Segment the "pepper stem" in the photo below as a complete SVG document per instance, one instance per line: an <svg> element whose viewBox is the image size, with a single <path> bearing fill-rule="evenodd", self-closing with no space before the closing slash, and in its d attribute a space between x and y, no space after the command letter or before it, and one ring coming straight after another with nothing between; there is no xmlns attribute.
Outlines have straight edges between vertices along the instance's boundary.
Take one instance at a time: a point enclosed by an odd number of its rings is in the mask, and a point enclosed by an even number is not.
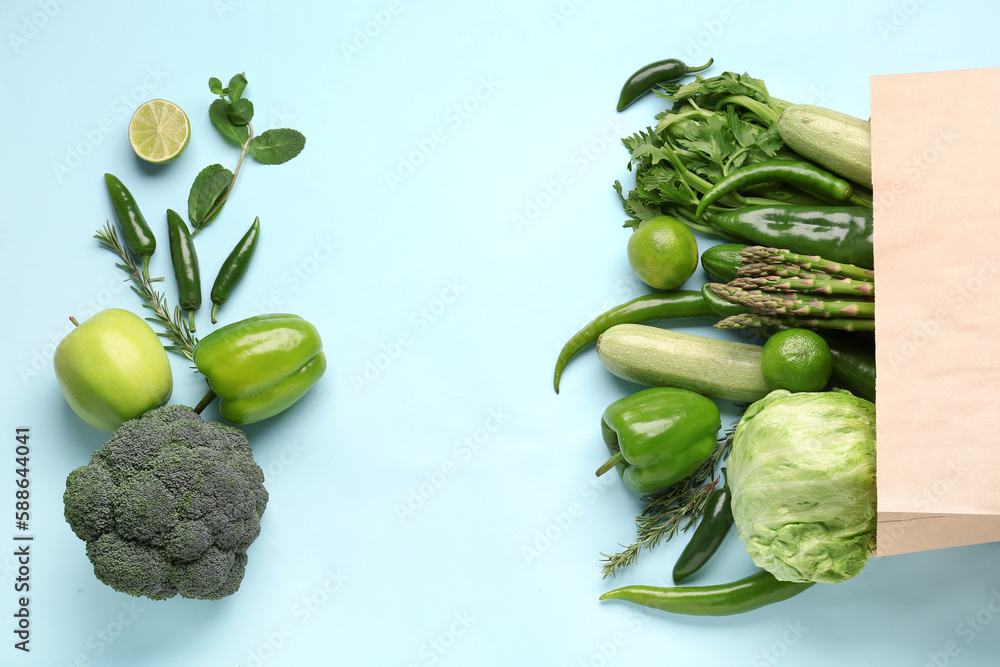
<svg viewBox="0 0 1000 667"><path fill-rule="evenodd" d="M624 457L621 451L618 451L599 468L596 470L596 476L601 476L613 468L620 463L624 461Z"/></svg>
<svg viewBox="0 0 1000 667"><path fill-rule="evenodd" d="M193 309L188 311L188 317L189 330L192 334L196 331L195 322L195 312Z"/></svg>
<svg viewBox="0 0 1000 667"><path fill-rule="evenodd" d="M218 310L222 303L214 303L211 312L211 322L215 325L217 322L216 315Z"/></svg>
<svg viewBox="0 0 1000 667"><path fill-rule="evenodd" d="M194 412L200 415L206 407L212 403L218 395L211 389L209 389L208 393L205 395L194 409Z"/></svg>
<svg viewBox="0 0 1000 667"><path fill-rule="evenodd" d="M710 58L707 63L699 67L686 67L686 73L688 74L702 71L706 69L711 66L714 62L714 58Z"/></svg>

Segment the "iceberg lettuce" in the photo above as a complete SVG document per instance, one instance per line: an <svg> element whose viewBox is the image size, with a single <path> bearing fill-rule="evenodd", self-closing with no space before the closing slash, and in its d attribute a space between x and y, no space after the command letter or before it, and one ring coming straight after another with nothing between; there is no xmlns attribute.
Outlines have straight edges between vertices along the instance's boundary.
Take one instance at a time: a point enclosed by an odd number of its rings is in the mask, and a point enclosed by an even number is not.
<svg viewBox="0 0 1000 667"><path fill-rule="evenodd" d="M777 389L750 406L735 429L726 475L732 490L732 507L736 529L754 563L784 581L836 583L859 574L874 549L876 533L876 492L875 405L846 391L795 393Z"/></svg>

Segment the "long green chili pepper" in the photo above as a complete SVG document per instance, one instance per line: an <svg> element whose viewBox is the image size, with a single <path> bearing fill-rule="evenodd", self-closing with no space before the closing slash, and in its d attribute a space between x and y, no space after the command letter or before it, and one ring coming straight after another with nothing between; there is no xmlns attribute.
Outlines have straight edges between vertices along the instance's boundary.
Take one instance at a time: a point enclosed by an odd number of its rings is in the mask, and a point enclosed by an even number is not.
<svg viewBox="0 0 1000 667"><path fill-rule="evenodd" d="M607 592L600 599L618 599L673 613L691 615L723 616L748 612L770 604L786 600L802 592L812 586L814 582L803 583L780 581L767 571L762 570L754 574L730 583L697 587L661 587L637 585L627 586Z"/></svg>
<svg viewBox="0 0 1000 667"><path fill-rule="evenodd" d="M195 311L202 305L202 298L199 263L191 234L182 218L174 211L168 208L167 215L169 242L172 262L178 289L179 306L183 309L188 311L189 331L195 332Z"/></svg>
<svg viewBox="0 0 1000 667"><path fill-rule="evenodd" d="M695 213L695 219L699 220L708 208L724 196L761 183L776 182L792 185L807 193L832 204L842 204L867 205L864 201L855 196L852 184L833 174L810 163L794 160L773 159L750 164L734 171L716 183L700 200Z"/></svg>
<svg viewBox="0 0 1000 667"><path fill-rule="evenodd" d="M675 59L665 59L648 64L632 74L623 86L617 106L617 111L622 111L658 84L677 80L688 74L702 71L713 65L714 59L710 59L705 65L698 67L687 67L682 61Z"/></svg>
<svg viewBox="0 0 1000 667"><path fill-rule="evenodd" d="M554 389L558 394L561 375L565 367L574 356L587 347L595 344L599 336L612 326L624 323L642 323L655 320L704 317L711 318L716 315L704 300L700 291L690 290L674 290L643 295L612 308L594 319L567 341L558 356L554 374Z"/></svg>
<svg viewBox="0 0 1000 667"><path fill-rule="evenodd" d="M212 288L211 299L214 304L211 311L211 321L215 325L217 311L221 305L228 301L234 288L245 274L255 251L260 231L259 217L257 217L248 231L228 256L220 269Z"/></svg>
<svg viewBox="0 0 1000 667"><path fill-rule="evenodd" d="M149 267L150 259L156 248L155 238L131 193L118 178L107 172L105 178L114 213L120 227L127 246L141 260L143 276L147 282L151 282L149 275Z"/></svg>
<svg viewBox="0 0 1000 667"><path fill-rule="evenodd" d="M706 503L702 520L676 562L673 571L673 579L676 584L693 575L707 563L721 545L734 523L731 507L732 491L726 486L711 493Z"/></svg>

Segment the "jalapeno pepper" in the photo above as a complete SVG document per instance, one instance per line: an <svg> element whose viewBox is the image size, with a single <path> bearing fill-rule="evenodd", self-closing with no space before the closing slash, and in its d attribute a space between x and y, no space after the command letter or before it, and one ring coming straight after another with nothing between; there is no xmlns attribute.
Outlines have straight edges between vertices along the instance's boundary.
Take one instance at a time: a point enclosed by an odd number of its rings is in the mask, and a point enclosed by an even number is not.
<svg viewBox="0 0 1000 667"><path fill-rule="evenodd" d="M314 326L297 315L287 314L270 314L253 317L221 327L200 340L195 347L193 358L198 370L205 375L213 392L221 398L221 414L229 421L239 424L253 423L280 413L300 399L323 376L326 366L320 335Z"/></svg>
<svg viewBox="0 0 1000 667"><path fill-rule="evenodd" d="M619 588L603 594L600 599L618 599L677 614L721 616L743 613L791 598L812 586L814 582L788 582L778 580L767 571L762 570L754 574L734 582L717 585L694 587L662 587L635 585Z"/></svg>
<svg viewBox="0 0 1000 667"><path fill-rule="evenodd" d="M216 323L216 315L219 307L229 299L235 287L245 274L255 251L259 236L260 225L258 216L245 235L234 248L222 265L211 290L211 298L213 305L211 312L211 323Z"/></svg>
<svg viewBox="0 0 1000 667"><path fill-rule="evenodd" d="M184 221L175 211L167 209L168 232L172 263L178 290L178 301L181 308L188 311L189 327L190 332L196 331L194 313L202 305L202 299L199 264L192 237Z"/></svg>
<svg viewBox="0 0 1000 667"><path fill-rule="evenodd" d="M617 106L617 111L622 111L652 89L655 85L677 80L688 74L703 71L712 65L715 60L711 59L705 64L699 67L687 67L682 61L675 59L667 59L651 63L641 68L630 76L622 88Z"/></svg>
<svg viewBox="0 0 1000 667"><path fill-rule="evenodd" d="M701 521L673 567L673 579L676 584L693 575L705 565L719 548L732 527L734 521L731 509L731 490L726 485L711 494L706 502Z"/></svg>
<svg viewBox="0 0 1000 667"><path fill-rule="evenodd" d="M665 292L658 292L644 295L612 308L598 316L570 338L559 353L554 374L554 389L558 394L561 375L565 367L572 358L585 348L594 345L601 334L612 326L623 323L643 323L656 320L705 317L710 319L714 314L704 301L700 292L689 290L676 290Z"/></svg>
<svg viewBox="0 0 1000 667"><path fill-rule="evenodd" d="M722 213L707 212L704 217L728 233L756 244L787 249L797 253L821 256L829 260L854 264L869 269L873 269L873 210L864 207L772 205L749 207Z"/></svg>
<svg viewBox="0 0 1000 667"><path fill-rule="evenodd" d="M150 283L149 270L150 259L156 248L155 238L131 193L118 178L109 173L105 173L105 179L115 216L121 229L127 246L142 261L142 273L145 280Z"/></svg>
<svg viewBox="0 0 1000 667"><path fill-rule="evenodd" d="M792 160L775 159L754 163L736 170L717 182L701 198L695 212L695 220L699 220L707 209L724 196L761 183L776 182L792 185L806 193L833 204L845 204L864 205L863 201L856 197L851 183L829 172L807 162Z"/></svg>
<svg viewBox="0 0 1000 667"><path fill-rule="evenodd" d="M655 387L643 390L614 402L603 413L601 425L603 438L613 455L596 471L599 476L617 466L625 486L636 493L650 493L666 487L688 476L711 455L715 447L721 422L719 409L712 400L689 390L670 387Z"/></svg>

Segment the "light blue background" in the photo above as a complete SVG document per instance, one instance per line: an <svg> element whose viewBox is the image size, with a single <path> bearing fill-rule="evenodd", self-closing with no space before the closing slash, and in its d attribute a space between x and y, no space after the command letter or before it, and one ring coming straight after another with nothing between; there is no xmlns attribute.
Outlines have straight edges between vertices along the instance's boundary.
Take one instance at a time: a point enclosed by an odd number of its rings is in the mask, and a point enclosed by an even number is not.
<svg viewBox="0 0 1000 667"><path fill-rule="evenodd" d="M218 666L355 665L977 665L994 664L1000 645L1000 549L987 545L878 560L847 584L817 587L790 601L736 618L684 618L597 599L617 584L664 584L686 536L643 555L614 581L601 580L600 555L632 541L639 501L612 478L593 480L605 452L597 426L604 406L637 388L610 376L590 351L569 365L559 397L551 391L551 367L563 342L594 315L643 292L625 261L624 217L610 184L630 181L620 137L650 125L663 103L648 97L619 115L613 110L623 79L647 62L671 56L761 77L774 95L867 117L869 75L996 66L997 4L983 2L853 1L796 3L759 0L618 3L601 0L418 3L402 0L348 3L237 1L159 3L7 0L0 10L0 117L4 131L0 257L6 292L0 453L0 581L0 665ZM161 238L152 271L170 277L163 210L185 210L188 186L201 167L237 158L209 124L207 78L247 74L257 130L293 126L309 138L301 157L273 168L247 161L227 209L197 240L206 281L256 215L263 235L250 273L220 314L224 323L269 310L296 312L320 327L330 363L328 373L302 403L277 418L247 428L271 498L240 592L222 601L148 601L119 594L95 580L83 546L62 519L64 477L107 438L72 414L55 384L50 357L70 322L110 305L142 312L107 253L90 237L111 215L101 175L110 170L129 186ZM13 650L13 436L18 426L32 428L32 653ZM178 102L191 116L193 139L181 159L158 169L138 163L125 140L128 118L137 104L156 96ZM753 569L734 534L698 582L735 580ZM205 385L174 355L175 401L194 405ZM203 309L198 333L211 330Z"/></svg>

